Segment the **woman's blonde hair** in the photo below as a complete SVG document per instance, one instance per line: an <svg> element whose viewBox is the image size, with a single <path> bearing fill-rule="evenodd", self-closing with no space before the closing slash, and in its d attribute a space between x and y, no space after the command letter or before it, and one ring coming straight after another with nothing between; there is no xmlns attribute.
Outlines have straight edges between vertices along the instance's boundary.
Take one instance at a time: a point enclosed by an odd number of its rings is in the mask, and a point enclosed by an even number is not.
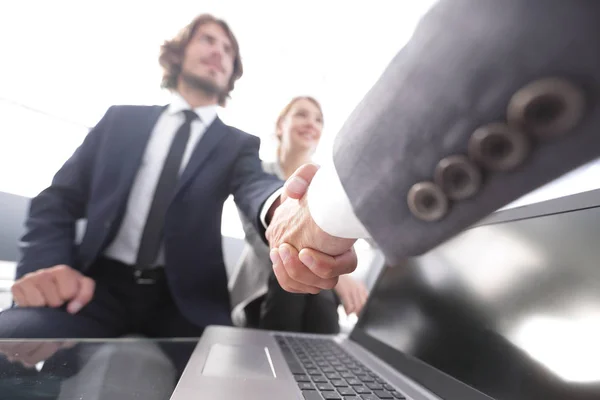
<svg viewBox="0 0 600 400"><path fill-rule="evenodd" d="M281 124L286 116L288 115L295 103L302 100L306 100L314 104L317 108L321 114L323 119L323 113L322 108L320 104L314 97L310 96L297 96L292 99L280 112L275 125L275 138L277 141L277 145L276 154L278 159L280 154L281 140L278 134L279 129Z"/></svg>

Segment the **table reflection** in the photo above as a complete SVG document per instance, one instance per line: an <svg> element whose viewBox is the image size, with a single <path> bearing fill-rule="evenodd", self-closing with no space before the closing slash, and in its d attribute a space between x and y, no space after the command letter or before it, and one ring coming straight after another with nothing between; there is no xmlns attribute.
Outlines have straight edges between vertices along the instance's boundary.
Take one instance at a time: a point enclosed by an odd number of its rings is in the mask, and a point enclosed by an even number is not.
<svg viewBox="0 0 600 400"><path fill-rule="evenodd" d="M166 400L170 398L178 379L198 340L153 340L138 338L126 338L111 340L87 340L83 341L61 340L10 340L0 341L0 399L47 399L66 400L109 399L113 400L130 399Z"/></svg>

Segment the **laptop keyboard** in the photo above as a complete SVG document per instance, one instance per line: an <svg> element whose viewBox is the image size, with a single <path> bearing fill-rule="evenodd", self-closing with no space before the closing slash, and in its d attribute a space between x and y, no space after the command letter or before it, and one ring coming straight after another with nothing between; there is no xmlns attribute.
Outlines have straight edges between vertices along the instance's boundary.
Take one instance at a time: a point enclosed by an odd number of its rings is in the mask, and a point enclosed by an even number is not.
<svg viewBox="0 0 600 400"><path fill-rule="evenodd" d="M293 374L305 400L357 400L406 399L406 397L372 371L341 348L335 341L328 339L295 337L291 336L274 335L290 369Z"/></svg>

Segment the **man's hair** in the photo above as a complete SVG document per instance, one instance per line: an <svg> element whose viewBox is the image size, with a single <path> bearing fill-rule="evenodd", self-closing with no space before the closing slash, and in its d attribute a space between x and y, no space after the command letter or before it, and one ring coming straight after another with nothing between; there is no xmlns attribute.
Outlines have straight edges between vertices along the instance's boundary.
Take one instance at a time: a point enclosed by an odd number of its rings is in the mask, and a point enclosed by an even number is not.
<svg viewBox="0 0 600 400"><path fill-rule="evenodd" d="M233 65L233 70L226 89L219 95L218 104L224 107L235 83L243 75L243 69L238 42L233 33L226 22L209 14L203 14L198 16L172 39L165 42L161 47L159 58L159 62L163 69L163 74L161 86L168 89L175 90L177 87L178 79L182 69L182 64L185 50L190 41L200 26L208 24L217 24L224 30L231 42L234 54Z"/></svg>

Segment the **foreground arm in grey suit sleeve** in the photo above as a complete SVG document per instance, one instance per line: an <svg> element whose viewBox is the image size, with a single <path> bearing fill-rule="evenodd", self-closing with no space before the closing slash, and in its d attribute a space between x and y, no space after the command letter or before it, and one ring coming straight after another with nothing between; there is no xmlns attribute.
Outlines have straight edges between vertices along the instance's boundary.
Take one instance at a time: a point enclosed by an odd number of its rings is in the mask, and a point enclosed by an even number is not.
<svg viewBox="0 0 600 400"><path fill-rule="evenodd" d="M318 190L323 184L309 187L308 198L309 210L330 209L327 216L312 215L318 225L328 233L344 228L333 221L349 221L334 211L345 209L337 205L349 200L353 215L382 249L390 263L425 252L494 211L549 181L600 155L600 2L592 0L441 0L423 18L409 43L397 54L381 77L352 114L336 138L333 157L335 173L321 169L312 182L327 180L322 176L337 176L348 199Z"/></svg>

